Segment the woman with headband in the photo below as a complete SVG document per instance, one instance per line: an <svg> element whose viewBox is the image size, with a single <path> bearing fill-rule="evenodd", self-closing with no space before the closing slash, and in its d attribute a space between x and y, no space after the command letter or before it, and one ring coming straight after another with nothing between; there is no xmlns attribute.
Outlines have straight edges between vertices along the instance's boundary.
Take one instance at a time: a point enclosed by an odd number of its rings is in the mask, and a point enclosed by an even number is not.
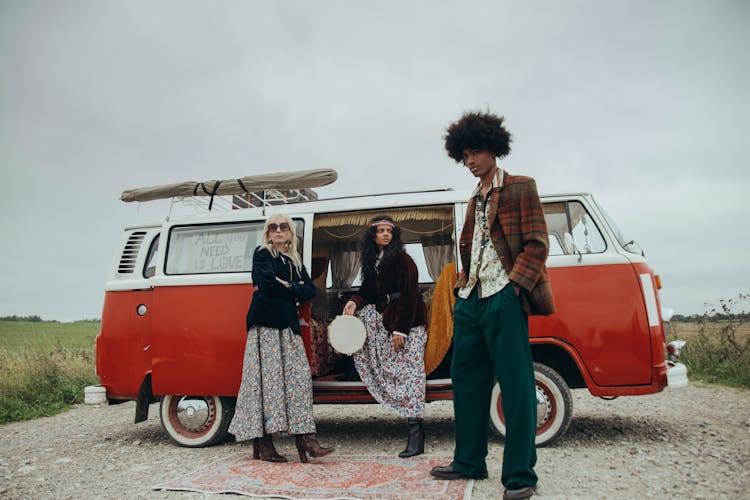
<svg viewBox="0 0 750 500"><path fill-rule="evenodd" d="M423 454L425 435L423 425L426 377L424 367L424 354L426 342L426 310L418 288L418 270L412 258L405 252L403 243L400 238L400 229L388 215L378 215L372 219L363 241L361 250L362 264L362 284L358 293L351 297L342 310L345 315L356 314L364 322L367 335L364 347L353 355L355 366L360 377L376 400L401 416L407 417L409 431L406 449L398 455L403 458Z"/></svg>
<svg viewBox="0 0 750 500"><path fill-rule="evenodd" d="M246 320L248 334L245 350L241 384L237 399L235 414L228 430L235 435L237 442L253 439L254 458L272 462L287 462L287 458L276 452L271 435L294 435L301 462L307 462L307 453L316 458L331 453L333 448L323 448L315 438L311 374L300 332L297 308L298 304L311 300L315 294L315 288L299 256L294 225L288 216L276 213L265 222L262 244L255 249L252 266L252 277L255 290Z"/></svg>

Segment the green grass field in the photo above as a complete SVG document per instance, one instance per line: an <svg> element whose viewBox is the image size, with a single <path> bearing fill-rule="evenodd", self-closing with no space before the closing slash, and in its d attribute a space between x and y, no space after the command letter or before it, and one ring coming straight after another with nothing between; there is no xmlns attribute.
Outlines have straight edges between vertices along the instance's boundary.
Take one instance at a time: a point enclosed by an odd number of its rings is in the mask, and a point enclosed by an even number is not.
<svg viewBox="0 0 750 500"><path fill-rule="evenodd" d="M671 324L672 330L669 341L675 338L680 338L684 340L688 340L695 339L701 331L701 324L697 323L677 322L673 321ZM750 323L744 323L739 326L737 330L737 337L742 340L750 340ZM722 326L726 325L727 321L714 323L707 323L705 329L707 334L714 335L718 335Z"/></svg>
<svg viewBox="0 0 750 500"><path fill-rule="evenodd" d="M83 323L26 322L0 321L0 351L10 353L26 352L30 349L36 351L52 351L57 345L68 349L81 350L90 349L93 354L94 339L100 329L100 323L89 322Z"/></svg>
<svg viewBox="0 0 750 500"><path fill-rule="evenodd" d="M687 341L686 347L683 351L680 361L687 365L689 378L693 380L700 380L729 386L750 388L750 323L745 323L738 321L698 322L671 322L671 330L667 341L678 339Z"/></svg>
<svg viewBox="0 0 750 500"><path fill-rule="evenodd" d="M99 330L100 323L64 323L0 321L0 419L0 423L24 420L55 414L74 404L83 402L83 390L85 386L99 383L94 371L94 339Z"/></svg>

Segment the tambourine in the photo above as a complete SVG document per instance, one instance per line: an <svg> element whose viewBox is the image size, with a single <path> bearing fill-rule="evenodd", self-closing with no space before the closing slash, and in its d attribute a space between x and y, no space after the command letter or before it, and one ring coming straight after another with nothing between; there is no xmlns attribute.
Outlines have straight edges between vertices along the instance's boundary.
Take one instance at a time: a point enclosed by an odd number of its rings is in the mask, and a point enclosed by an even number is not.
<svg viewBox="0 0 750 500"><path fill-rule="evenodd" d="M328 340L331 346L338 352L349 356L362 348L365 342L366 334L364 323L356 316L348 315L338 315L328 326Z"/></svg>

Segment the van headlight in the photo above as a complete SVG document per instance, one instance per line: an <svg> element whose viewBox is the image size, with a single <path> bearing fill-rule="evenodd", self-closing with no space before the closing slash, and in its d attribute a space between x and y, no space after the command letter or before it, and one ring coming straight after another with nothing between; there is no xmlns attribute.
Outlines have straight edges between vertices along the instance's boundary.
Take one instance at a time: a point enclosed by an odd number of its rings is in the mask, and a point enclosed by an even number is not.
<svg viewBox="0 0 750 500"><path fill-rule="evenodd" d="M676 363L681 355L681 351L687 343L683 340L675 340L667 343L667 351L670 362Z"/></svg>

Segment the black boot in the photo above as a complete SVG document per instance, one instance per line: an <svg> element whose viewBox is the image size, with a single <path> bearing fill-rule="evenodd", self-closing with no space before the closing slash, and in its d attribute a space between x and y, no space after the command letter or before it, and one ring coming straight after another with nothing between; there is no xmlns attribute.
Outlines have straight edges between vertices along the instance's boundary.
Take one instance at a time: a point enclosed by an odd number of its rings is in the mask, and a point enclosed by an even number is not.
<svg viewBox="0 0 750 500"><path fill-rule="evenodd" d="M399 458L406 458L418 455L424 453L424 447L425 435L423 423L423 419L419 418L408 418L409 432L407 445L405 450L399 454Z"/></svg>

